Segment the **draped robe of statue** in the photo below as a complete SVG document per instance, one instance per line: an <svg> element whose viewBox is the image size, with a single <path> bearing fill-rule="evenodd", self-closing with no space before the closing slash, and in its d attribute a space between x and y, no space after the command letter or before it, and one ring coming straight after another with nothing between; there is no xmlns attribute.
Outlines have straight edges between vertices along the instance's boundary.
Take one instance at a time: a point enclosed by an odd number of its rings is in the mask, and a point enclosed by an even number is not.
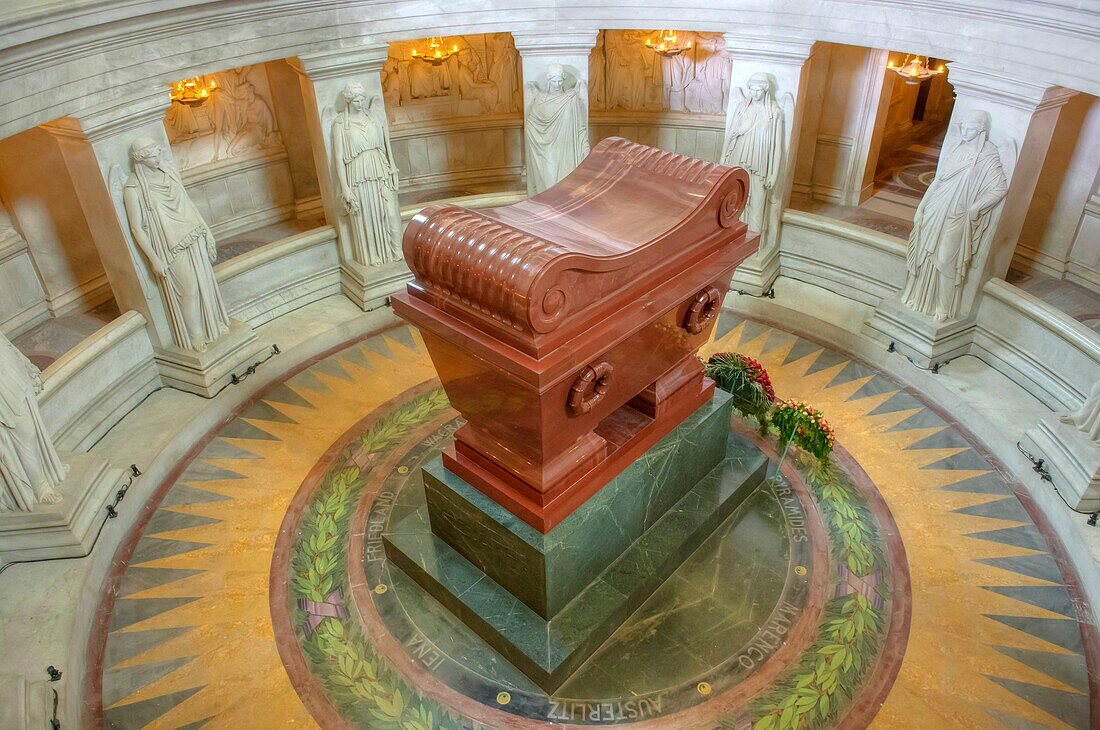
<svg viewBox="0 0 1100 730"><path fill-rule="evenodd" d="M157 169L163 175L157 175L143 164L136 163L134 172L126 182L126 187L138 191L141 220L137 223L145 233L152 251L168 266L167 276L157 276L171 324L174 342L180 348L190 350L204 350L207 344L216 340L229 331L229 318L213 270L212 261L216 256L216 245L212 233L186 191L178 174L170 164L161 164ZM184 297L195 297L198 308L197 332L189 328L184 311Z"/></svg>
<svg viewBox="0 0 1100 730"><path fill-rule="evenodd" d="M1090 439L1100 445L1100 379L1098 379L1093 386L1081 407L1077 410L1064 415L1059 419L1064 423L1071 425L1081 431Z"/></svg>
<svg viewBox="0 0 1100 730"><path fill-rule="evenodd" d="M349 211L351 233L356 260L365 265L378 266L401 258L401 224L398 200L397 175L387 131L387 121L373 110L365 110L360 114L340 113L333 125L333 139L339 138L337 163L344 167L347 184L358 209Z"/></svg>
<svg viewBox="0 0 1100 730"><path fill-rule="evenodd" d="M906 305L923 314L943 320L956 316L970 263L984 240L991 222L991 210L1007 191L1007 183L998 148L983 133L979 146L961 141L943 157L935 178L917 208L907 254L908 277L901 298ZM976 220L971 220L969 212L975 205L982 211Z"/></svg>
<svg viewBox="0 0 1100 730"><path fill-rule="evenodd" d="M768 216L772 192L782 168L784 152L784 112L769 89L759 101L750 95L742 98L732 116L730 127L726 137L722 159L723 164L743 167L749 174L750 186L749 195L741 219L750 229L759 233L763 242L767 240Z"/></svg>
<svg viewBox="0 0 1100 730"><path fill-rule="evenodd" d="M532 181L532 194L540 193L555 184L571 172L589 154L588 127L586 105L577 86L556 92L539 90L529 105L526 118L527 174Z"/></svg>
<svg viewBox="0 0 1100 730"><path fill-rule="evenodd" d="M54 503L60 500L56 490L65 478L66 468L61 462L41 418L36 396L41 387L39 370L4 337L0 334L0 512L30 512L40 503Z"/></svg>

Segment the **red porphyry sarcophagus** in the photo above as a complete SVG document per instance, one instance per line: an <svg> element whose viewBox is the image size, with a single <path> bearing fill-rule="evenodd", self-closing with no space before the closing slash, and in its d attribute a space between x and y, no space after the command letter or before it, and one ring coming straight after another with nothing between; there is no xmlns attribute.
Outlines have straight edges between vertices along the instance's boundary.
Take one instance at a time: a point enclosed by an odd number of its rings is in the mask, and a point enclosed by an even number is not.
<svg viewBox="0 0 1100 730"><path fill-rule="evenodd" d="M577 169L549 190L517 204L475 211L448 204L429 206L414 217L404 233L404 255L416 278L392 300L395 311L419 328L452 406L466 419L442 457L447 468L540 531L547 532L711 397L714 388L695 353L709 339L735 267L756 250L758 240L739 219L749 190L746 171L667 152L617 137L601 141Z"/></svg>

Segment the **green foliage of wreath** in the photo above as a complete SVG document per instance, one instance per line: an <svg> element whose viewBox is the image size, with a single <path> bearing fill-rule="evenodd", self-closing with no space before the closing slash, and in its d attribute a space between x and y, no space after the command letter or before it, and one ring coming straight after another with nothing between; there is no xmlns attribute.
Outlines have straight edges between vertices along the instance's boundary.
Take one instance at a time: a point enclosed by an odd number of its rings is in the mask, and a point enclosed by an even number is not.
<svg viewBox="0 0 1100 730"><path fill-rule="evenodd" d="M349 618L325 617L313 633L307 632L307 613L294 608L294 621L300 643L314 672L343 716L363 719L367 727L400 730L458 730L464 726L460 719L430 698L423 697L386 663L363 634L354 616L347 576L347 544L349 520L367 480L358 467L348 466L330 471L313 494L299 527L299 536L293 548L291 594L292 606L299 597L322 602L338 588L342 591ZM447 409L448 403L442 390L436 389L412 399L384 417L358 439L363 454L376 454L397 445L410 431ZM337 464L346 464L353 453L350 448L342 453Z"/></svg>
<svg viewBox="0 0 1100 730"><path fill-rule="evenodd" d="M851 594L832 599L827 605L817 635L797 666L752 705L753 730L783 730L825 726L845 702L852 698L874 664L885 637L886 617L866 595L857 590ZM822 468L818 460L812 457L803 460L800 466L825 517L834 559L856 577L865 578L885 567L885 558L877 542L877 532L873 516L848 476L838 469ZM886 598L889 589L884 576L875 589L878 594Z"/></svg>
<svg viewBox="0 0 1100 730"><path fill-rule="evenodd" d="M759 432L763 435L767 433L770 412L775 396L768 373L758 361L738 353L721 352L712 355L704 365L705 375L715 381L717 387L731 394L733 405L741 415L756 420Z"/></svg>

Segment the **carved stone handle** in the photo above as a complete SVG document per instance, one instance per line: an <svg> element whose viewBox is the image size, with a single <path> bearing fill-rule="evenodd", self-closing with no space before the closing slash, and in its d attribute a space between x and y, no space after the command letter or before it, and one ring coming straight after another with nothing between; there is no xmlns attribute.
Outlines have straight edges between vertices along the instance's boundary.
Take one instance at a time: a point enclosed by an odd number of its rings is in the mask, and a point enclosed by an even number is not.
<svg viewBox="0 0 1100 730"><path fill-rule="evenodd" d="M701 333L718 313L721 300L721 293L716 287L709 287L696 294L687 311L682 326L688 333L693 335Z"/></svg>
<svg viewBox="0 0 1100 730"><path fill-rule="evenodd" d="M567 403L572 415L582 415L588 413L604 396L609 389L613 368L608 362L604 361L596 365L587 365L576 378L569 392Z"/></svg>

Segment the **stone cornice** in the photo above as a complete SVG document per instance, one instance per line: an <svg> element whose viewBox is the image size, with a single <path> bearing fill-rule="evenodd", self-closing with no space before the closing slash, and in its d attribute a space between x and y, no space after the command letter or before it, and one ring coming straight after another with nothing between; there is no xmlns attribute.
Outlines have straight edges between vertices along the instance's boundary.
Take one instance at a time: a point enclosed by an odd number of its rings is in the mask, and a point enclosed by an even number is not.
<svg viewBox="0 0 1100 730"><path fill-rule="evenodd" d="M516 31L512 33L517 50L525 57L552 57L562 55L587 55L595 46L599 30L592 29L583 31L553 32L549 31L545 32Z"/></svg>
<svg viewBox="0 0 1100 730"><path fill-rule="evenodd" d="M958 95L1004 105L1031 113L1063 105L1078 92L1072 90L1021 79L998 71L957 63L949 63L948 68L948 80Z"/></svg>
<svg viewBox="0 0 1100 730"><path fill-rule="evenodd" d="M162 122L165 114L172 104L169 87L159 85L147 90L143 94L131 97L125 100L108 102L73 114L87 138L93 143L121 133L142 127L153 122Z"/></svg>
<svg viewBox="0 0 1100 730"><path fill-rule="evenodd" d="M733 60L758 61L765 61L770 63L801 66L815 51L815 41L806 39L773 37L737 32L723 33L725 44L725 54Z"/></svg>
<svg viewBox="0 0 1100 730"><path fill-rule="evenodd" d="M314 81L346 77L361 73L379 73L388 57L388 43L378 43L348 48L341 48L310 54L301 54L295 58L288 59L288 63L300 74Z"/></svg>

